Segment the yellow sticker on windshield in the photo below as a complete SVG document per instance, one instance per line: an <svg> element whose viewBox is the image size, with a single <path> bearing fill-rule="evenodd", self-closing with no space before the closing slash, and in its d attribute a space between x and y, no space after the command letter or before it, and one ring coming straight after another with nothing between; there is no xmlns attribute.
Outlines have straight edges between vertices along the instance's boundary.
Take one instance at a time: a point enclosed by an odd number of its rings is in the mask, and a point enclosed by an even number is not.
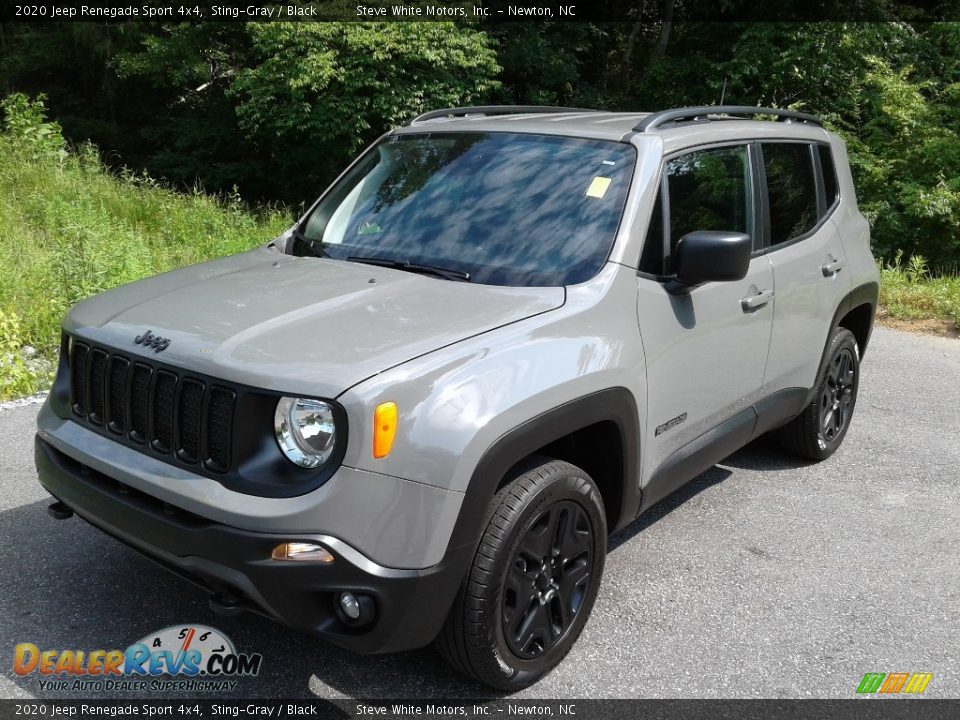
<svg viewBox="0 0 960 720"><path fill-rule="evenodd" d="M593 198L603 198L608 189L611 182L611 178L598 176L595 176L586 191L586 196Z"/></svg>

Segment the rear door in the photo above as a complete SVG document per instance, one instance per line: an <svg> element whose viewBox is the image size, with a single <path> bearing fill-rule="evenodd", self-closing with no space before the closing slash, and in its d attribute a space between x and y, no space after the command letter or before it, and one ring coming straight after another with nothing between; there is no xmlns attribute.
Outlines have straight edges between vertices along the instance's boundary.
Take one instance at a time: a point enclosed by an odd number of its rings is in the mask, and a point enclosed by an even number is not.
<svg viewBox="0 0 960 720"><path fill-rule="evenodd" d="M773 308L773 331L765 377L766 394L793 388L808 389L813 386L835 309L851 288L851 278L843 245L830 216L838 201L836 176L829 146L810 142L764 142L760 144L764 247L773 267L776 298Z"/></svg>
<svg viewBox="0 0 960 720"><path fill-rule="evenodd" d="M746 277L739 281L705 283L682 295L668 293L667 284L674 276L672 252L681 236L695 230L745 231L759 244L758 188L752 171L755 148L747 143L691 150L666 160L658 198L639 265L637 312L647 367L647 436L644 440L644 477L647 484L657 469L671 476L665 484L659 476L649 489L647 503L655 500L689 477L687 466L677 467L677 458L702 443L706 432L727 436L731 442L747 442L753 430L752 404L762 384L772 326L773 273L769 259L762 253L754 254Z"/></svg>

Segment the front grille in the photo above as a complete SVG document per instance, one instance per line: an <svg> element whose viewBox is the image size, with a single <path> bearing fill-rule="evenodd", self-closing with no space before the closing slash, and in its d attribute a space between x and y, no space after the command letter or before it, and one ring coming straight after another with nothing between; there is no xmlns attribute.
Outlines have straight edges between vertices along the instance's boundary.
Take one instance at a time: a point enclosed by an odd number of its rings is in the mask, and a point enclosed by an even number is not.
<svg viewBox="0 0 960 720"><path fill-rule="evenodd" d="M230 420L232 416L232 408L234 401L233 393L227 389L211 387L207 429L207 452L209 460L208 466L223 473L229 467L231 452L231 443L232 429Z"/></svg>
<svg viewBox="0 0 960 720"><path fill-rule="evenodd" d="M201 426L201 415L205 389L203 383L195 380L188 379L183 381L180 394L177 417L178 421L180 454L181 459L187 462L195 462L199 459Z"/></svg>
<svg viewBox="0 0 960 720"><path fill-rule="evenodd" d="M108 354L98 349L90 352L89 399L90 408L89 421L97 425L103 425L105 416L105 385Z"/></svg>
<svg viewBox="0 0 960 720"><path fill-rule="evenodd" d="M130 435L131 439L138 443L146 442L148 432L149 398L152 373L152 368L142 363L136 363L133 368L130 386Z"/></svg>
<svg viewBox="0 0 960 720"><path fill-rule="evenodd" d="M174 398L177 387L177 377L172 373L160 369L156 374L154 389L152 394L153 418L153 433L152 444L155 449L162 453L169 453L172 447Z"/></svg>
<svg viewBox="0 0 960 720"><path fill-rule="evenodd" d="M228 473L231 463L231 443L236 395L232 390L164 369L74 341L70 358L71 400L73 415L82 421L98 428L106 427L113 434L122 436L145 451L162 456L172 456L185 465L202 464L208 470L218 473Z"/></svg>
<svg viewBox="0 0 960 720"><path fill-rule="evenodd" d="M122 434L126 428L126 386L129 361L121 357L114 357L111 361L109 375L109 421L108 426L113 433Z"/></svg>

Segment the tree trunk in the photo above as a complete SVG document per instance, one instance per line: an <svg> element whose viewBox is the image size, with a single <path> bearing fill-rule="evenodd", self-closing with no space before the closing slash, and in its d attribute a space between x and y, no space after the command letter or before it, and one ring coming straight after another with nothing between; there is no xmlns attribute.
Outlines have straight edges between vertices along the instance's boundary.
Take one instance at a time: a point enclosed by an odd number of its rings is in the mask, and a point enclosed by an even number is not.
<svg viewBox="0 0 960 720"><path fill-rule="evenodd" d="M630 91L631 72L632 58L635 47L637 37L642 26L642 22L638 19L634 23L626 41L622 59L623 66L621 76L622 90L625 95L629 95Z"/></svg>
<svg viewBox="0 0 960 720"><path fill-rule="evenodd" d="M663 19L659 36L654 55L654 59L660 59L665 55L672 29L675 0L664 0L664 10Z"/></svg>

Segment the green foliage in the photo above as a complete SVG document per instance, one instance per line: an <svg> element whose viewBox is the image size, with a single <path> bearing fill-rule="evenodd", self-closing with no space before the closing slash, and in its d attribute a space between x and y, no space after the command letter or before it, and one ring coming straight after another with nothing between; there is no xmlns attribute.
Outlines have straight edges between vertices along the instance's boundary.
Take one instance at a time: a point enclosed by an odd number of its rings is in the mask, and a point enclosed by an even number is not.
<svg viewBox="0 0 960 720"><path fill-rule="evenodd" d="M875 254L889 261L901 248L907 255L923 254L937 271L953 271L960 262L960 136L960 24L852 23L754 23L745 26L688 24L675 30L668 55L652 63L637 95L653 98L653 105L712 104L724 93L726 102L750 105L771 105L809 111L824 118L829 128L846 138L862 210L871 221Z"/></svg>
<svg viewBox="0 0 960 720"><path fill-rule="evenodd" d="M6 131L0 134L0 305L0 399L34 391L48 382L50 362L57 351L60 319L69 307L87 296L145 276L247 249L278 234L289 220L279 212L249 213L236 198L221 200L197 191L187 194L175 193L141 173L125 172L118 176L105 170L95 149L87 144L74 152L38 153L34 144L24 142L24 137L37 139L41 147L47 147L49 135L38 133L35 128L46 126L39 101L26 101L33 126L23 120L24 100L19 98L3 106L14 110L7 116ZM36 349L36 358L22 352L25 346Z"/></svg>
<svg viewBox="0 0 960 720"><path fill-rule="evenodd" d="M0 401L34 393L52 380L49 364L45 367L30 367L25 356L21 324L18 316L14 313L8 313L0 308Z"/></svg>
<svg viewBox="0 0 960 720"><path fill-rule="evenodd" d="M918 255L911 256L904 264L904 254L900 250L890 262L879 261L881 277L881 305L885 313L897 319L923 319L937 317L945 319L952 323L956 330L960 330L960 277L932 276L929 271L926 259Z"/></svg>
<svg viewBox="0 0 960 720"><path fill-rule="evenodd" d="M258 23L250 26L255 64L240 73L230 92L240 100L237 110L242 126L257 134L266 134L285 140L327 144L345 140L348 154L354 152L364 136L381 132L433 107L482 102L496 85L491 78L499 68L483 34L442 23L421 23L343 24L321 23L312 24Z"/></svg>
<svg viewBox="0 0 960 720"><path fill-rule="evenodd" d="M496 60L502 67L499 77L503 87L495 94L498 101L506 103L554 105L603 108L616 107L618 100L608 89L604 91L606 69L604 60L617 36L591 24L560 22L507 24L491 28L490 33L496 44Z"/></svg>
<svg viewBox="0 0 960 720"><path fill-rule="evenodd" d="M227 93L237 101L236 110L241 129L254 141L278 154L296 148L289 160L301 177L328 177L347 164L357 150L382 132L430 108L483 102L498 85L493 79L499 67L483 33L446 23L428 22L420 23L252 23L248 29L252 46L251 64L238 72Z"/></svg>
<svg viewBox="0 0 960 720"><path fill-rule="evenodd" d="M22 93L14 93L0 101L0 108L4 115L4 129L8 136L17 143L23 151L36 155L49 156L58 156L64 152L64 142L60 125L55 122L47 122L44 118L44 104L45 96L41 94L34 101Z"/></svg>
<svg viewBox="0 0 960 720"><path fill-rule="evenodd" d="M499 69L490 38L477 30L441 22L405 23L213 23L172 25L145 36L139 48L116 55L117 74L123 79L147 84L166 99L165 106L142 130L153 150L149 165L168 177L190 179L200 177L209 186L222 189L237 183L248 198L281 198L293 206L309 202L354 156L355 152L384 131L425 110L443 106L484 102L500 87L495 77Z"/></svg>

